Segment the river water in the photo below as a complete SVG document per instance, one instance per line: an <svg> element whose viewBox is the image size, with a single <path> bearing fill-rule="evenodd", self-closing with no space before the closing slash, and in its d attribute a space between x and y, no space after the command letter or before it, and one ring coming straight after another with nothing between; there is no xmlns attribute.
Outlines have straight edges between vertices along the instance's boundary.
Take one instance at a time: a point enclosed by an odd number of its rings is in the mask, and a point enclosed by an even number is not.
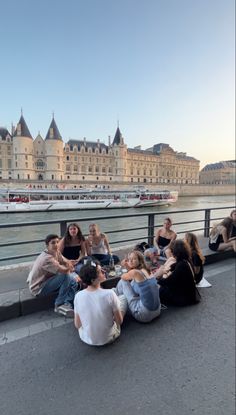
<svg viewBox="0 0 236 415"><path fill-rule="evenodd" d="M51 212L34 212L7 214L0 214L0 224L14 223L15 224L25 222L39 221L62 220L75 221L79 223L84 234L88 234L88 226L92 221L98 223L102 231L107 233L110 241L114 242L134 238L138 240L143 240L147 234L147 230L140 229L147 225L147 217L140 216L134 216L142 213L159 213L155 218L155 227L160 227L165 216L170 216L173 222L173 229L178 233L188 230L196 230L197 233L203 233L202 230L197 231L203 227L204 212L187 212L177 213L180 211L198 209L210 209L218 207L231 207L216 211L212 211L211 216L216 221L223 217L228 216L232 207L235 206L235 195L226 195L224 196L202 196L180 197L176 203L170 206L140 208L101 210L71 211ZM8 242L14 242L43 239L48 233L55 233L59 234L59 226L55 224L50 225L17 227L0 230L0 244L3 245ZM44 244L42 242L26 245L17 245L9 247L0 246L0 258L5 258L16 255L39 252L43 249ZM10 263L27 261L33 258L27 259L11 260ZM114 215L120 215L121 217L116 219L104 220ZM202 221L183 225L177 225L181 222L194 222L192 221ZM124 218L123 216L131 214L135 215L131 218ZM119 234L108 233L114 230L119 230ZM9 261L0 261L0 265L5 265ZM85 223L80 220L84 218L88 218ZM132 228L139 228L131 232ZM129 242L134 245L135 243Z"/></svg>

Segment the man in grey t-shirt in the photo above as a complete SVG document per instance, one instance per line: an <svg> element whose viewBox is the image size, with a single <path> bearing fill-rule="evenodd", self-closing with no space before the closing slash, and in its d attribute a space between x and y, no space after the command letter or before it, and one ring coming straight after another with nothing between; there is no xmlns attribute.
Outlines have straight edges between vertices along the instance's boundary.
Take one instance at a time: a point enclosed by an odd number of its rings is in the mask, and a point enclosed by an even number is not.
<svg viewBox="0 0 236 415"><path fill-rule="evenodd" d="M62 255L58 248L59 240L58 235L50 234L45 239L46 248L38 257L35 261L27 279L31 293L36 296L42 297L58 290L58 295L55 301L55 311L68 317L74 317L73 306L72 306L77 286L76 275L73 271L73 266L71 262L62 256Z"/></svg>

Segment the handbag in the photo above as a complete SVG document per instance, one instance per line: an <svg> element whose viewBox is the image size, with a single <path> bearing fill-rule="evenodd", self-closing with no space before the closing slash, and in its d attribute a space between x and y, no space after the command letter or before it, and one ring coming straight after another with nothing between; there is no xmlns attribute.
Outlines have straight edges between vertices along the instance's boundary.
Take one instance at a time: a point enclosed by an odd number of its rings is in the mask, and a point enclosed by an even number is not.
<svg viewBox="0 0 236 415"><path fill-rule="evenodd" d="M192 274L194 282L195 288L195 302L198 303L201 301L201 295L197 287L196 286L195 274L193 269L192 266L189 261L185 261L187 262Z"/></svg>

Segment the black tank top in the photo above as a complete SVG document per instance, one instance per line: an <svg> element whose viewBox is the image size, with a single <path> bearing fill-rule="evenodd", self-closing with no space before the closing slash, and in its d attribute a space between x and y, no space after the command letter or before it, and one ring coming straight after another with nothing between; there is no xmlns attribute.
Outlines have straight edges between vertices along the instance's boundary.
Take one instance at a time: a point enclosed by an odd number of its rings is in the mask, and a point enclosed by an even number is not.
<svg viewBox="0 0 236 415"><path fill-rule="evenodd" d="M160 235L157 242L160 248L162 248L166 247L170 242L172 240L161 236Z"/></svg>
<svg viewBox="0 0 236 415"><path fill-rule="evenodd" d="M81 250L81 246L79 245L75 245L77 246L65 246L63 251L62 254L65 258L73 260L79 259L78 258L80 255Z"/></svg>

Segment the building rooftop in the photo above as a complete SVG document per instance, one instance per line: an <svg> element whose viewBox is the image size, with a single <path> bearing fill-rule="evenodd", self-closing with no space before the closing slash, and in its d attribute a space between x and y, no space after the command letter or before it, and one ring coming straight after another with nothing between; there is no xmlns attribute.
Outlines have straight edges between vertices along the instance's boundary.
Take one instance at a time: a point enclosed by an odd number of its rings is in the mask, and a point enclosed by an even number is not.
<svg viewBox="0 0 236 415"><path fill-rule="evenodd" d="M230 160L228 161L221 161L216 163L208 164L200 171L202 171L217 170L227 168L236 168L236 161L234 160Z"/></svg>
<svg viewBox="0 0 236 415"><path fill-rule="evenodd" d="M49 127L47 134L45 138L45 140L51 139L55 140L59 140L62 141L62 138L57 126L56 121L55 123L54 116Z"/></svg>
<svg viewBox="0 0 236 415"><path fill-rule="evenodd" d="M15 130L14 135L15 136L27 137L32 139L32 137L27 125L23 116L22 114Z"/></svg>

